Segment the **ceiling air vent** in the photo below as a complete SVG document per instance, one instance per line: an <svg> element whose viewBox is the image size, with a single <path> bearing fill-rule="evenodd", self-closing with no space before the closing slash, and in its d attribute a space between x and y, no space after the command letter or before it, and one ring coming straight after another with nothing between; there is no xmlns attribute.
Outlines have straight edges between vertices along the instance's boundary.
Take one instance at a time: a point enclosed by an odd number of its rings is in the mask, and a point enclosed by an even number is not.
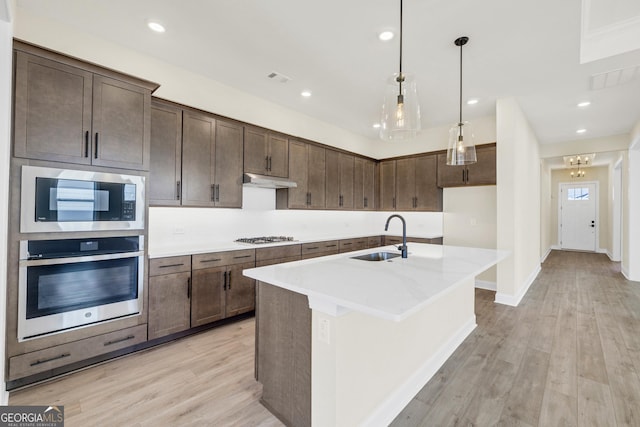
<svg viewBox="0 0 640 427"><path fill-rule="evenodd" d="M291 80L291 78L281 73L279 73L274 71L267 75L268 78L278 82L281 83L286 83Z"/></svg>
<svg viewBox="0 0 640 427"><path fill-rule="evenodd" d="M598 90L626 84L640 77L640 65L635 65L627 68L619 69L597 74L591 75L591 90Z"/></svg>

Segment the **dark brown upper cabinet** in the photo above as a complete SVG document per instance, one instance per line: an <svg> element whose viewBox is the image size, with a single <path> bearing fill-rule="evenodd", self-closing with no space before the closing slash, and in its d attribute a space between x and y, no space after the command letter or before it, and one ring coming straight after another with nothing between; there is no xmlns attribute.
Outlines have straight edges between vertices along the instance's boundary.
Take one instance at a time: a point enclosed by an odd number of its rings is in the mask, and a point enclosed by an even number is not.
<svg viewBox="0 0 640 427"><path fill-rule="evenodd" d="M293 139L289 139L289 179L297 183L297 187L288 189L280 189L276 191L276 207L279 209L321 209L325 208L325 178L326 168L325 149L317 146Z"/></svg>
<svg viewBox="0 0 640 427"><path fill-rule="evenodd" d="M357 210L376 210L375 162L357 156L354 161L354 208Z"/></svg>
<svg viewBox="0 0 640 427"><path fill-rule="evenodd" d="M387 210L395 210L396 206L396 160L384 160L380 162L379 169L379 209L384 211Z"/></svg>
<svg viewBox="0 0 640 427"><path fill-rule="evenodd" d="M183 162L181 191L182 205L187 206L240 208L242 204L243 144L243 127L238 124L217 119L211 115L189 110L183 110L183 127L182 158Z"/></svg>
<svg viewBox="0 0 640 427"><path fill-rule="evenodd" d="M325 205L327 209L354 209L354 156L342 153L332 150L326 150L326 191Z"/></svg>
<svg viewBox="0 0 640 427"><path fill-rule="evenodd" d="M150 111L151 93L158 85L108 70L62 55L19 42L15 42L14 153L16 157L147 171L149 167L150 127Z"/></svg>
<svg viewBox="0 0 640 427"><path fill-rule="evenodd" d="M489 185L496 185L496 144L489 144L476 146L477 163L465 166L452 166L446 165L446 153L438 154L438 186L443 188L450 187Z"/></svg>
<svg viewBox="0 0 640 427"><path fill-rule="evenodd" d="M247 126L244 130L244 172L253 173L281 177L288 177L289 152L288 141L288 137L262 129Z"/></svg>
<svg viewBox="0 0 640 427"><path fill-rule="evenodd" d="M181 176L182 158L182 108L169 103L153 100L151 111L151 140L149 182L149 199L151 205L160 206L179 206L181 202L181 188L182 180Z"/></svg>
<svg viewBox="0 0 640 427"><path fill-rule="evenodd" d="M396 210L407 211L417 210L418 211L442 211L442 190L437 187L437 155L425 155L396 160Z"/></svg>

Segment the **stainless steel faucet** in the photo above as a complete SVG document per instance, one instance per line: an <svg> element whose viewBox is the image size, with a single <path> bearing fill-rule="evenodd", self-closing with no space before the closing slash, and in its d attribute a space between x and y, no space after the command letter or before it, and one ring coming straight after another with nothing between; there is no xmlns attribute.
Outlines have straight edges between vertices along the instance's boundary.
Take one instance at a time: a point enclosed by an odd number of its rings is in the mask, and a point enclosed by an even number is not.
<svg viewBox="0 0 640 427"><path fill-rule="evenodd" d="M403 245L398 247L398 250L400 250L402 254L402 258L407 258L408 256L407 244L406 237L406 223L405 219L401 216L397 214L392 214L387 220L385 226L385 231L389 230L388 229L389 223L392 218L396 217L400 219L402 221L403 225Z"/></svg>

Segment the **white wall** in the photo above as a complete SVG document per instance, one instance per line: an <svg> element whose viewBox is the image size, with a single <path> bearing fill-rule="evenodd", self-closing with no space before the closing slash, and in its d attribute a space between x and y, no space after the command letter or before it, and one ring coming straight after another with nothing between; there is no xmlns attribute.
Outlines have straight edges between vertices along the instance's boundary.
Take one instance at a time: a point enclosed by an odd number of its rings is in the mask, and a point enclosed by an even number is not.
<svg viewBox="0 0 640 427"><path fill-rule="evenodd" d="M149 213L149 252L152 257L178 252L183 248L196 251L201 250L211 250L229 243L240 237L247 237L269 235L283 235L292 236L300 240L319 240L340 237L385 234L384 227L386 220L392 212L275 210L275 190L243 187L243 209L169 208L152 207ZM435 235L442 235L442 212L396 212L403 216L407 223L407 234L416 237ZM402 235L402 223L394 219L390 224L388 234Z"/></svg>
<svg viewBox="0 0 640 427"><path fill-rule="evenodd" d="M497 207L496 198L496 186L479 186L477 187L461 187L444 189L443 200L443 243L446 245L465 246L495 249L497 234L496 211ZM495 290L497 269L495 266L477 276L477 286Z"/></svg>
<svg viewBox="0 0 640 427"><path fill-rule="evenodd" d="M513 97L497 100L496 110L497 126L497 209L497 224L499 224L497 236L497 247L511 252L510 257L498 264L496 302L513 305L517 305L540 270L540 188L539 143L524 114Z"/></svg>
<svg viewBox="0 0 640 427"><path fill-rule="evenodd" d="M551 233L551 221L553 213L551 208L552 196L551 170L546 160L541 160L540 163L540 225L540 252L541 262L544 262L553 244Z"/></svg>
<svg viewBox="0 0 640 427"><path fill-rule="evenodd" d="M601 252L610 252L611 248L611 225L609 220L610 214L610 171L608 166L593 167L585 168L585 176L581 178L571 178L567 169L557 169L552 171L551 176L551 193L550 216L550 222L549 226L552 245L559 246L560 244L558 225L559 195L559 183L598 182L599 200L598 209L599 219L598 228L599 226L598 240L599 246L597 249Z"/></svg>
<svg viewBox="0 0 640 427"><path fill-rule="evenodd" d="M624 229L623 234L628 239L623 246L623 257L622 268L623 272L629 280L640 281L640 223L637 218L640 218L640 120L634 128L631 133L629 145L628 160L626 167L626 171L623 171L623 190L626 186L627 190L623 196L627 203L625 210L626 218L623 222Z"/></svg>
<svg viewBox="0 0 640 427"><path fill-rule="evenodd" d="M0 405L7 405L8 399L4 380L5 364L5 340L6 320L5 315L7 280L7 250L8 200L9 172L10 143L11 139L11 108L12 68L12 38L13 34L12 23L12 12L15 8L15 1L3 0L0 3L0 175L0 304L0 329L3 333L0 342L0 372L2 376L0 383Z"/></svg>

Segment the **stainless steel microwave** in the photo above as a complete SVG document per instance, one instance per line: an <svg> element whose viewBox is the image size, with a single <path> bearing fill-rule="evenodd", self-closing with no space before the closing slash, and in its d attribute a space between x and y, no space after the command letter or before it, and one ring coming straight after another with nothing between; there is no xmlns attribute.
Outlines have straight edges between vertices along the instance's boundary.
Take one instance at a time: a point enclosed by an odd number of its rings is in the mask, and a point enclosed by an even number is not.
<svg viewBox="0 0 640 427"><path fill-rule="evenodd" d="M20 229L21 233L105 230L131 230L144 229L144 194L145 178L140 176L87 171L59 169L24 165L22 169L21 184L21 222Z"/></svg>

